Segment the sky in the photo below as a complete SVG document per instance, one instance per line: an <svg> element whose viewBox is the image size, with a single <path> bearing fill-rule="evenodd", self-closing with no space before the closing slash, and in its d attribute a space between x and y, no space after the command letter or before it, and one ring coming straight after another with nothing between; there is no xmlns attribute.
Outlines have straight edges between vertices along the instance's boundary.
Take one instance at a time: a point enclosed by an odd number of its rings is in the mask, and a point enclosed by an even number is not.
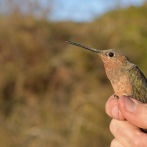
<svg viewBox="0 0 147 147"><path fill-rule="evenodd" d="M116 8L116 6L120 6L123 8L127 7L132 5L137 7L141 5L142 5L145 0L53 0L53 5L51 13L50 18L52 21L66 21L85 22L89 22L93 20L94 20L94 18L98 17L107 12L111 10ZM44 1L45 3L45 0Z"/></svg>

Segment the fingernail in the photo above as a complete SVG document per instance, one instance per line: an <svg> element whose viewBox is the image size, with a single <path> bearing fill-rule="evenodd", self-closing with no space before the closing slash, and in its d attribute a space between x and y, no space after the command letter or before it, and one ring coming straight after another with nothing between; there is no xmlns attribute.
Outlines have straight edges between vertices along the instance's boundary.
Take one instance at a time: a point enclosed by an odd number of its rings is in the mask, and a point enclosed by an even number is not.
<svg viewBox="0 0 147 147"><path fill-rule="evenodd" d="M129 97L123 96L124 107L127 111L132 112L135 110L136 106L136 105Z"/></svg>
<svg viewBox="0 0 147 147"><path fill-rule="evenodd" d="M118 106L115 106L112 110L112 114L114 118L118 119L119 113L119 111Z"/></svg>

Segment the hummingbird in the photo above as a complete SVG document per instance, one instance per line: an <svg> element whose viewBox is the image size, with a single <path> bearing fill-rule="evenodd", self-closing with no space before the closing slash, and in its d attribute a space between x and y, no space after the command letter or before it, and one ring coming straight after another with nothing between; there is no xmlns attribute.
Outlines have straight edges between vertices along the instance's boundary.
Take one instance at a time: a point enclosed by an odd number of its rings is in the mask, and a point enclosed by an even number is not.
<svg viewBox="0 0 147 147"><path fill-rule="evenodd" d="M114 91L114 95L117 99L118 98L123 95L136 99L144 103L147 103L147 80L144 75L139 68L135 64L131 63L129 59L125 54L118 50L114 49L103 50L99 50L82 45L74 42L68 41L65 42L91 51L97 53L100 57L101 58L104 65L105 71L107 76L110 81ZM147 129L143 129L141 130L147 133Z"/></svg>

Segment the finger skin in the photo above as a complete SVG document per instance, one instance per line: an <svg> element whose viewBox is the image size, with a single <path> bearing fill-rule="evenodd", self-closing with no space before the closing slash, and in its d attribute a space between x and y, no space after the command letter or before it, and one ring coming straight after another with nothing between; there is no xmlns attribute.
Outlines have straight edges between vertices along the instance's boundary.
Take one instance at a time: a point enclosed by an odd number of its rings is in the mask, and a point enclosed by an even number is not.
<svg viewBox="0 0 147 147"><path fill-rule="evenodd" d="M112 147L119 146L122 147L119 145L118 145L119 143L123 146L126 147L147 147L147 134L141 131L139 128L142 128L147 129L147 104L142 103L132 98L127 97L127 99L132 100L135 105L135 107L132 112L129 106L129 111L126 106L127 104L124 99L124 96L120 97L121 98L117 99L112 95L108 100L106 104L106 112L110 117L114 118L116 118L112 120L110 124L110 130L114 136L116 138L112 141L111 145ZM117 117L113 115L113 111L115 107L118 107L118 112L114 114L119 114L118 115ZM125 121L117 121L119 120L127 120ZM115 110L117 110L116 108Z"/></svg>
<svg viewBox="0 0 147 147"><path fill-rule="evenodd" d="M114 138L111 143L110 147L125 147L115 138Z"/></svg>
<svg viewBox="0 0 147 147"><path fill-rule="evenodd" d="M142 128L147 129L147 104L141 103L141 102L136 100L132 98L128 98L130 99L135 103L135 107L134 111L130 112L125 109L123 97L120 97L118 101L119 110L120 110L122 114L125 118L127 121L136 126L140 128Z"/></svg>
<svg viewBox="0 0 147 147"><path fill-rule="evenodd" d="M118 107L118 100L115 96L114 98L114 94L111 96L110 97L107 101L105 107L106 112L109 116L118 120L125 120L124 116L122 115L120 111L116 112L118 116L116 116L112 113L114 113L113 108Z"/></svg>
<svg viewBox="0 0 147 147"><path fill-rule="evenodd" d="M112 120L110 124L110 130L112 134L113 134L117 141L119 141L123 146L128 147L147 147L147 143L146 142L147 138L147 134L144 133L140 131L140 129L131 124L127 121L120 121L113 119Z"/></svg>
<svg viewBox="0 0 147 147"><path fill-rule="evenodd" d="M125 120L125 119L134 125L140 127L138 128L142 128L147 129L147 104L141 103L141 102L136 100L132 98L129 98L136 104L136 108L135 111L131 112L129 112L125 109L124 105L123 96L118 99L116 98L112 95L108 100L106 103L105 107L106 111L106 112L109 116L118 120ZM118 117L114 116L112 112L114 112L113 109L115 107L117 107L118 105Z"/></svg>
<svg viewBox="0 0 147 147"><path fill-rule="evenodd" d="M107 101L105 107L106 112L111 118L112 116L112 108L113 108L118 105L118 100L113 96L115 95L111 95Z"/></svg>

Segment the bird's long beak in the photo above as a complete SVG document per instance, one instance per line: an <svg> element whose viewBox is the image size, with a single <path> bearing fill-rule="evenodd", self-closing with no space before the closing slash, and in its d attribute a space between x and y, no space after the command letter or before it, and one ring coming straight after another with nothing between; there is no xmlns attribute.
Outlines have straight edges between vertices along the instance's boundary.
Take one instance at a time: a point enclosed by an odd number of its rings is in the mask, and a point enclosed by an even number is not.
<svg viewBox="0 0 147 147"><path fill-rule="evenodd" d="M100 53L102 52L99 50L88 47L85 46L74 42L68 41L65 42L67 43L78 46L79 47L89 50L93 52L95 52L99 54Z"/></svg>

